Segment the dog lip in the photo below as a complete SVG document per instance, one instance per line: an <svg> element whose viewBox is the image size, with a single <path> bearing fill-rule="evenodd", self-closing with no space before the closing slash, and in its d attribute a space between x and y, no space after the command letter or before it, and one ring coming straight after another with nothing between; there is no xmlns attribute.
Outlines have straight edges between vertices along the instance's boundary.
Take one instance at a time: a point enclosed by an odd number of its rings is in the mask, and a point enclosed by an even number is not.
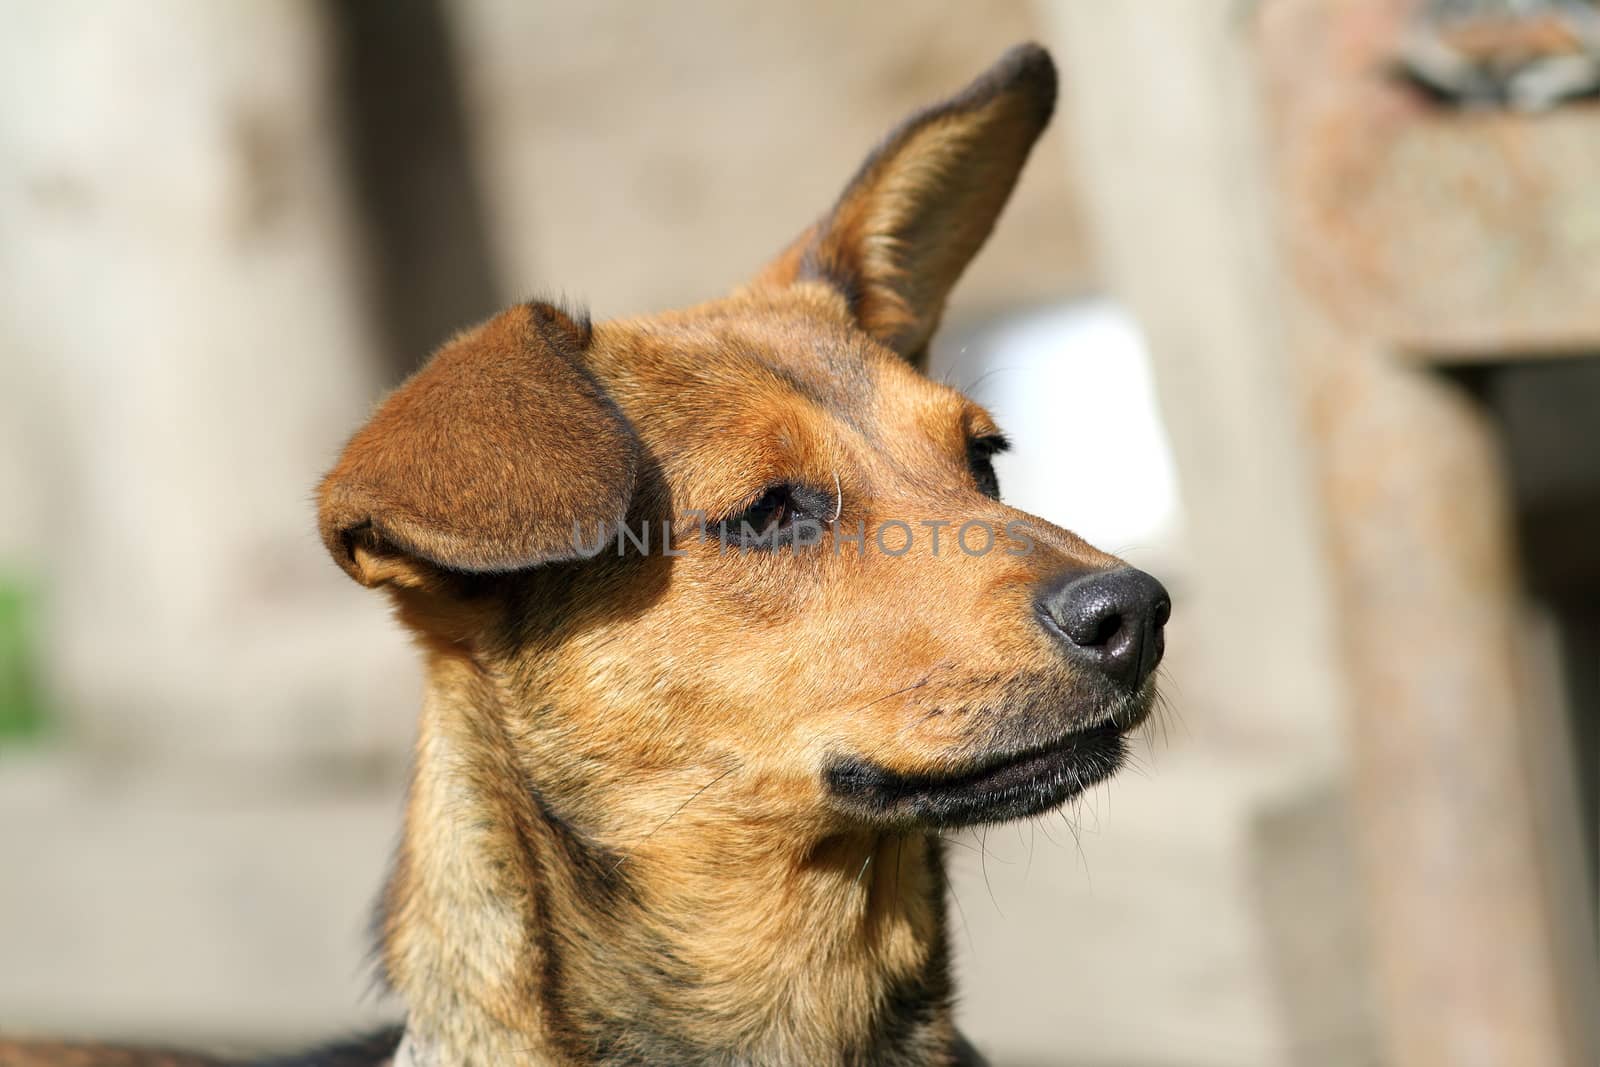
<svg viewBox="0 0 1600 1067"><path fill-rule="evenodd" d="M948 772L905 774L855 757L841 760L829 767L824 777L832 794L853 810L874 819L949 827L1027 817L1046 811L1110 776L1121 766L1125 753L1124 733L1143 716L1137 713L1131 719L1113 715L1042 745L988 757L975 764Z"/></svg>
<svg viewBox="0 0 1600 1067"><path fill-rule="evenodd" d="M1115 721L1108 719L1087 728L1076 730L1054 741L1017 752L989 757L970 769L921 777L923 783L934 788L957 789L1003 784L1004 780L1020 776L1120 736L1124 730Z"/></svg>

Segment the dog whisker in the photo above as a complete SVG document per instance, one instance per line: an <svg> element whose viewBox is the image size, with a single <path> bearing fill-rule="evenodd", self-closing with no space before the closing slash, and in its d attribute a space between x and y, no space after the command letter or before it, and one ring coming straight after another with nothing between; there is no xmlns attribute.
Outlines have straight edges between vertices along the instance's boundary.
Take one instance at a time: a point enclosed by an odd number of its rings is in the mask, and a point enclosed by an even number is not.
<svg viewBox="0 0 1600 1067"><path fill-rule="evenodd" d="M973 394L977 393L980 387L990 379L999 375L1016 373L1020 368L1013 366L996 366L990 368L973 380L970 385L961 391Z"/></svg>
<svg viewBox="0 0 1600 1067"><path fill-rule="evenodd" d="M1063 821L1073 838L1076 852L1080 865L1091 884L1092 891L1092 875L1089 870L1087 858L1083 848L1080 830L1078 826L1064 808L1060 813ZM1074 801L1072 807L1074 811L1078 810L1078 802Z"/></svg>
<svg viewBox="0 0 1600 1067"><path fill-rule="evenodd" d="M644 836L634 847L646 842L676 817L707 790L732 774L737 766L731 766L710 781L700 787L671 813ZM611 868L611 873L615 873L630 856L625 852Z"/></svg>
<svg viewBox="0 0 1600 1067"><path fill-rule="evenodd" d="M950 898L955 905L960 918L964 935L968 941L969 948L972 952L976 952L975 943L973 939L970 924L966 916L964 908L959 899L959 895L953 882L947 881Z"/></svg>
<svg viewBox="0 0 1600 1067"><path fill-rule="evenodd" d="M895 899L899 899L900 887L900 875L903 844L905 839L904 835L897 835L896 842L895 873L895 886L894 893Z"/></svg>
<svg viewBox="0 0 1600 1067"><path fill-rule="evenodd" d="M853 887L858 887L867 868L873 857L874 853L870 849L854 881Z"/></svg>
<svg viewBox="0 0 1600 1067"><path fill-rule="evenodd" d="M958 836L954 836L948 833L940 835L941 840L948 844L963 848L976 854L978 850L976 847L963 840Z"/></svg>
<svg viewBox="0 0 1600 1067"><path fill-rule="evenodd" d="M987 870L987 860L988 856L987 841L988 826L981 827L980 836L981 858L980 863L986 888L991 898L991 903L1003 919L1004 915L994 894Z"/></svg>

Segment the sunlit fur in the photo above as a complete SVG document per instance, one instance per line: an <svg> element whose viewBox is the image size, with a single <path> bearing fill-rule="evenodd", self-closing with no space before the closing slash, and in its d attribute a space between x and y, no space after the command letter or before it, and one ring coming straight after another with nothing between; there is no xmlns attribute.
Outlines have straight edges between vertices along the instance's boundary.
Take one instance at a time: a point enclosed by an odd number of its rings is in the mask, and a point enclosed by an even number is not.
<svg viewBox="0 0 1600 1067"><path fill-rule="evenodd" d="M954 1057L941 856L930 828L877 824L845 809L823 785L829 760L857 756L898 772L957 772L992 754L1026 750L1119 715L1130 726L1143 711L1078 674L1033 616L1039 584L1054 575L1117 565L1076 537L983 495L968 465L968 441L997 432L988 413L915 367L952 284L993 223L1053 99L1054 78L1041 51L1020 49L956 100L910 121L877 152L828 216L749 285L729 297L671 314L587 325L544 304L517 308L453 342L433 390L459 391L554 365L562 382L485 428L467 407L441 427L377 416L324 486L343 506L352 469L393 472L359 491L397 501L418 488L416 469L384 456L425 451L395 435L428 434L427 462L457 466L434 478L488 513L453 513L460 528L399 544L381 535L385 514L323 513L329 545L359 580L387 587L426 651L429 678L403 844L383 902L383 962L417 1032L457 1063L942 1064ZM869 545L742 553L695 532L691 512L727 517L781 482L832 491L831 531L868 529ZM519 541L527 566L503 567L505 516L496 495L516 511L564 521L615 517L655 531L653 550L580 559L547 537ZM569 464L593 490L585 508L557 502L568 459L502 466L474 435L504 436L506 419L560 418L563 404L577 407ZM952 544L956 524L1026 522L1033 551L968 556ZM617 516L617 457L597 465L590 447L612 404L627 426L628 498ZM922 539L903 557L877 552L869 532L888 518L910 523ZM949 520L942 551L932 553L923 520ZM661 521L676 522L675 556L660 551ZM419 500L410 512L444 514L437 501Z"/></svg>
<svg viewBox="0 0 1600 1067"><path fill-rule="evenodd" d="M569 1064L931 1067L957 1063L938 827L861 813L829 791L827 769L849 759L903 775L957 775L1095 727L1131 728L1152 694L1116 694L1075 667L1035 615L1040 586L1061 576L1119 565L1071 534L986 496L970 464L971 442L997 434L989 413L918 369L950 288L991 229L1054 102L1055 72L1042 49L1021 46L955 98L907 120L872 155L831 210L749 284L728 297L678 312L600 323L541 302L517 306L453 340L357 433L321 488L321 532L335 560L358 582L386 590L425 657L427 681L402 840L380 908L381 968L407 1008L409 1030L441 1067ZM726 518L781 484L805 486L833 504L821 518L832 536L866 527L869 543L743 553L697 531L691 512ZM575 520L651 527L652 549L580 558L569 533ZM957 526L1025 523L1032 550L967 555L954 544ZM879 552L870 533L885 519L910 523L918 538L904 556ZM661 551L661 522L677 523L672 556ZM924 519L948 522L936 554Z"/></svg>
<svg viewBox="0 0 1600 1067"><path fill-rule="evenodd" d="M555 1062L698 1062L711 1049L729 1063L932 1062L949 1043L940 864L929 834L864 826L828 800L820 773L829 756L857 753L899 770L957 769L988 753L1042 745L1108 714L1031 616L1037 584L1049 574L1114 564L1073 536L981 495L966 467L965 440L989 416L853 328L838 294L818 284L745 294L675 315L596 326L588 363L635 427L646 460L630 520L637 525L696 509L721 515L776 478L840 486L839 527L896 518L1027 522L1036 542L1032 554L968 556L946 545L893 558L847 545L745 555L687 531L676 550L555 564L493 579L435 576L398 594L402 617L426 638L430 678L404 846L386 899L384 960L418 1027L450 1047L479 1050L496 1064L529 1047ZM887 998L923 997L927 1020L895 1056L875 1047Z"/></svg>

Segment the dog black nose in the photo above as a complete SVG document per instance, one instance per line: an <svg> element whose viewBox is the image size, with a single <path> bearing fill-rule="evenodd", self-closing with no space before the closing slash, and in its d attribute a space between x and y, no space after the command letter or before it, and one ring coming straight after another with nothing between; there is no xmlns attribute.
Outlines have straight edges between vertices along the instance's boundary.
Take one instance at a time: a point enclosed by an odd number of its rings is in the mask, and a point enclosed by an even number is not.
<svg viewBox="0 0 1600 1067"><path fill-rule="evenodd" d="M1069 654L1131 689L1140 686L1160 662L1164 648L1163 628L1171 614L1170 596L1159 581L1143 571L1127 568L1113 571L1071 575L1042 595L1038 605L1046 627L1063 639Z"/></svg>

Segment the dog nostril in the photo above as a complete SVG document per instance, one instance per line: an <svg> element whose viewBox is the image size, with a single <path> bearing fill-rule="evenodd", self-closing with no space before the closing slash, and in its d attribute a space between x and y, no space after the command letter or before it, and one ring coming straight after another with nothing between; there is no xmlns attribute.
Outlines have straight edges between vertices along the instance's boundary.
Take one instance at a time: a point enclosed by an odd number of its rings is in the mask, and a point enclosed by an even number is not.
<svg viewBox="0 0 1600 1067"><path fill-rule="evenodd" d="M1120 614L1113 613L1104 616L1087 631L1087 640L1080 640L1076 634L1068 633L1077 644L1085 646L1107 645L1116 635L1123 625L1123 620Z"/></svg>
<svg viewBox="0 0 1600 1067"><path fill-rule="evenodd" d="M1086 597L1051 614L1063 632L1074 645L1084 648L1096 648L1110 645L1125 628L1125 619L1116 607L1102 598Z"/></svg>
<svg viewBox="0 0 1600 1067"><path fill-rule="evenodd" d="M1129 568L1113 571L1069 576L1048 591L1039 604L1052 630L1065 639L1070 656L1123 684L1136 687L1144 681L1159 663L1163 649L1162 631L1171 614L1170 598L1157 580L1143 572Z"/></svg>

